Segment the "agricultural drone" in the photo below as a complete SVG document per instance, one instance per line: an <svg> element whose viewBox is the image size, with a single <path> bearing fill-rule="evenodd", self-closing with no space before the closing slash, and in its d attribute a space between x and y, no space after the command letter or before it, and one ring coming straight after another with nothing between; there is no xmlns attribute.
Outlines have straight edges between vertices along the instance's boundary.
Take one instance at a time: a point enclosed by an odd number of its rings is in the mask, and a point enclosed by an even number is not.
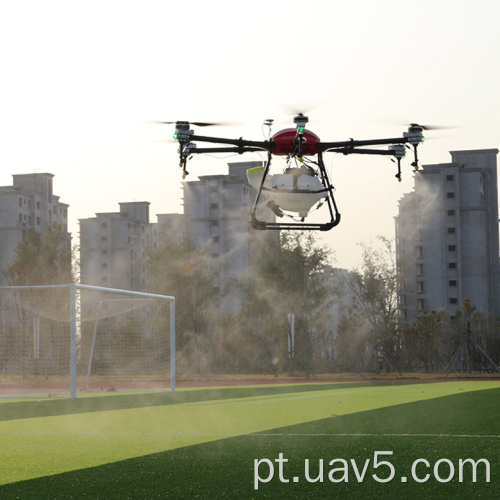
<svg viewBox="0 0 500 500"><path fill-rule="evenodd" d="M411 165L418 171L418 147L424 140L423 131L434 128L412 123L402 137L366 140L351 140L336 142L323 142L314 132L305 129L309 119L302 113L298 113L293 120L295 126L280 131L271 136L272 120L265 120L263 124L269 128L269 140L259 141L214 137L195 134L190 126L203 127L224 124L216 123L179 121L160 123L175 124L174 138L179 144L180 165L184 177L189 173L186 171L187 161L196 154L263 152L267 152L267 160L261 166L247 170L248 183L258 191L250 215L250 223L253 228L263 230L267 229L286 230L298 229L327 231L339 224L341 217L334 198L334 190L326 170L323 158L325 153L332 153L374 155L386 155L394 158L397 165L396 178L401 182L401 161L404 157L407 149L413 149L414 160ZM326 203L328 207L330 220L323 223L306 222L307 215ZM277 217L276 222L268 222L258 219L256 213L258 205L261 199ZM282 173L270 174L271 163L274 156L286 157L286 167ZM208 143L214 145L209 147L199 147L199 143Z"/></svg>

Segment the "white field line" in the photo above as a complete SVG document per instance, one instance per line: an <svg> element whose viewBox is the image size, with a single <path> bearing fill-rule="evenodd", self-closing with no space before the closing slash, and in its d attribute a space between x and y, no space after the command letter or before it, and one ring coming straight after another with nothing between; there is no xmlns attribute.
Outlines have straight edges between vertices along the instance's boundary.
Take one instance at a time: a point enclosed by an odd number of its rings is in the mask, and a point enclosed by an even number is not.
<svg viewBox="0 0 500 500"><path fill-rule="evenodd" d="M361 389L346 391L337 391L325 393L309 395L301 396L296 396L279 398L254 401L249 401L248 404L258 404L272 402L276 402L290 400L306 399L307 398L322 397L334 395L348 394L355 393L370 392L383 390L394 389L398 389L402 386L396 386L394 387L387 387L368 389Z"/></svg>
<svg viewBox="0 0 500 500"><path fill-rule="evenodd" d="M469 438L492 439L500 439L500 435L482 435L460 434L440 434L396 433L382 433L378 434L374 433L238 433L174 433L122 432L62 432L22 431L14 432L0 432L0 435L19 435L76 436L149 436L186 437L288 437L388 437L435 438Z"/></svg>

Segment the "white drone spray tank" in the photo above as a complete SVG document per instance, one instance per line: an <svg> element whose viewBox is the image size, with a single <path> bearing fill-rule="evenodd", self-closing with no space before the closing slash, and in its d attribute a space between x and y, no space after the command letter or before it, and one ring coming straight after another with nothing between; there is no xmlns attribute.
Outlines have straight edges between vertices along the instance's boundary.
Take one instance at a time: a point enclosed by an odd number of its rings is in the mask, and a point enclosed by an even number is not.
<svg viewBox="0 0 500 500"><path fill-rule="evenodd" d="M296 168L286 168L285 173L268 176L264 182L263 188L268 207L278 215L282 215L281 210L298 214L298 216L303 218L307 216L311 210L317 203L326 198L327 194L322 183L313 170L304 166ZM265 167L256 167L247 170L247 176L249 184L255 189L259 190L265 170Z"/></svg>

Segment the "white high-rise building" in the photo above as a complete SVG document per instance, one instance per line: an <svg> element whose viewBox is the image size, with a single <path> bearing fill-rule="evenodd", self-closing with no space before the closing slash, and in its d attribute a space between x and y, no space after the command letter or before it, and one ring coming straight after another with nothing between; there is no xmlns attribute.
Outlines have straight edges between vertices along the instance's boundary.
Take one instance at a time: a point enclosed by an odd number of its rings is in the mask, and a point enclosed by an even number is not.
<svg viewBox="0 0 500 500"><path fill-rule="evenodd" d="M183 183L184 191L184 214L158 214L156 222L150 222L149 202L138 202L120 203L120 212L97 213L95 217L80 220L80 263L82 283L123 289L144 290L148 280L146 263L149 252L159 247L166 236L181 239L188 238L201 248L209 252L220 264L220 275L216 285L223 293L233 278L249 278L250 267L255 251L255 240L263 237L269 231L256 231L249 226L249 215L257 192L247 183L246 169L256 166L255 161L229 164L229 175L216 175L202 176L197 180ZM268 220L274 220L274 215L266 208ZM280 231L272 231L277 238Z"/></svg>
<svg viewBox="0 0 500 500"><path fill-rule="evenodd" d="M150 241L149 228L149 202L133 202L131 203L120 203L120 212L97 213L95 217L86 219L80 219L80 266L81 282L85 284L116 288L138 290L145 280L144 268L140 263L144 257Z"/></svg>
<svg viewBox="0 0 500 500"><path fill-rule="evenodd" d="M6 284L5 272L15 257L15 249L22 240L25 229L31 228L43 234L48 226L55 224L61 226L68 247L71 243L71 237L68 231L68 205L59 201L60 197L53 194L53 174L47 173L37 173L33 174L25 174L13 175L13 186L0 186L0 284Z"/></svg>
<svg viewBox="0 0 500 500"><path fill-rule="evenodd" d="M80 263L81 283L122 289L141 290L146 290L148 278L147 263L149 252L159 247L164 236L168 235L183 239L185 235L183 215L179 214L166 214L158 215L158 223L150 223L150 202L136 202L119 203L120 208L119 212L97 213L95 217L80 220Z"/></svg>
<svg viewBox="0 0 500 500"><path fill-rule="evenodd" d="M250 214L257 192L249 185L246 174L247 169L263 165L259 162L248 162L229 163L229 175L214 175L200 176L198 181L184 182L184 211L188 237L198 245L206 248L215 258L220 260L220 277L218 285L223 293L232 279L249 278L257 240L262 239L269 231L254 230L249 224ZM264 206L259 213L259 218L272 222L276 217ZM279 237L279 231L272 231L275 237Z"/></svg>
<svg viewBox="0 0 500 500"><path fill-rule="evenodd" d="M415 189L400 200L399 214L396 218L396 254L399 277L399 305L403 318L411 323L423 312L442 309L448 310L451 316L461 309L463 300L467 299L487 316L495 317L500 315L500 277L497 172L497 148L483 150L459 151L451 152L452 162L425 166L415 175Z"/></svg>

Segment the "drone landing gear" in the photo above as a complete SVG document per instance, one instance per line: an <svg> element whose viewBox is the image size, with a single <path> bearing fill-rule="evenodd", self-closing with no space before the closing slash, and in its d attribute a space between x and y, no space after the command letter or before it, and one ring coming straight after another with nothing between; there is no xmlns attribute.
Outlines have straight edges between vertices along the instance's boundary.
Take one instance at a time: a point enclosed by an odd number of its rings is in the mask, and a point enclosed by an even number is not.
<svg viewBox="0 0 500 500"><path fill-rule="evenodd" d="M321 179L322 189L318 191L303 191L265 188L264 184L267 178L269 172L271 161L271 154L268 155L268 160L264 170L253 208L250 214L250 224L254 229L261 230L311 230L328 231L339 224L341 216L337 208L333 193L333 186L331 185L323 162L322 153L318 153L319 178ZM321 192L326 193L325 199L329 210L330 220L325 223L321 223L305 222L305 215L300 221L294 222L268 222L263 220L259 220L256 215L257 208L263 191L270 193L272 192L278 195L295 194L300 193L306 195L316 195ZM278 217L283 217L284 214L280 207L273 200L269 200L266 205Z"/></svg>
<svg viewBox="0 0 500 500"><path fill-rule="evenodd" d="M338 218L331 222L325 224L305 223L297 222L299 223L274 223L257 220L253 214L250 220L251 227L258 230L314 230L327 231L331 229L337 225L340 221L340 214L338 214Z"/></svg>

